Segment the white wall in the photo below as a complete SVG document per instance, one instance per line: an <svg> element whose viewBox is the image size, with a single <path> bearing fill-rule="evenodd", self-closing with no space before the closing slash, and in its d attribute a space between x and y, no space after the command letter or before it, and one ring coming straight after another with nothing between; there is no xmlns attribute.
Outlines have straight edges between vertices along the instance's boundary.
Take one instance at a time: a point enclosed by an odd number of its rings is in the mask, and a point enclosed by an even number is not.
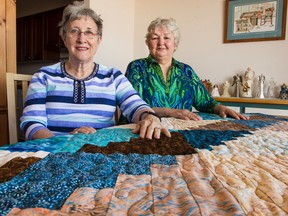
<svg viewBox="0 0 288 216"><path fill-rule="evenodd" d="M233 43L223 44L224 12L225 0L146 0L90 0L90 6L103 16L104 22L104 31L103 42L96 56L98 62L117 67L124 71L127 65L131 60L147 56L148 52L144 39L149 23L158 16L175 18L180 28L182 35L182 39L179 47L175 54L175 58L191 65L194 69L201 79L210 79L213 84L222 84L225 80L232 81L232 77L237 73L242 74L248 66L252 68L258 77L262 72L266 77L266 82L273 76L278 86L277 92L279 92L279 86L283 83L288 83L288 48L287 43L288 39L288 22L286 22L286 40L257 42ZM288 115L288 111L270 110L261 110L261 112L283 115ZM254 112L258 110L250 109Z"/></svg>
<svg viewBox="0 0 288 216"><path fill-rule="evenodd" d="M100 14L103 21L103 37L102 42L99 47L95 57L95 62L109 66L113 66L119 68L123 72L125 72L128 62L133 59L134 31L134 0L90 0L90 7L98 14Z"/></svg>

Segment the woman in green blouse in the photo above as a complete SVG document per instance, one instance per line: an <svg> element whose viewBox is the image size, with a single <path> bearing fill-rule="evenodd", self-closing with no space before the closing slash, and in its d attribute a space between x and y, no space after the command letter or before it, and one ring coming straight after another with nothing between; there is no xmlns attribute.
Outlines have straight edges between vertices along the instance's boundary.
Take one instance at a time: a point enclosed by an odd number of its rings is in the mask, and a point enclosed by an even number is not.
<svg viewBox="0 0 288 216"><path fill-rule="evenodd" d="M191 111L193 106L198 111L218 114L222 117L230 116L236 119L247 119L249 118L225 106L221 105L211 97L199 78L190 66L174 59L173 54L177 48L179 43L180 37L179 29L174 19L164 19L158 18L152 21L148 28L146 36L146 43L149 49L150 53L148 57L132 61L127 68L126 75L136 90L140 95L153 109L156 113L162 117L173 117L188 120L201 120L201 117Z"/></svg>

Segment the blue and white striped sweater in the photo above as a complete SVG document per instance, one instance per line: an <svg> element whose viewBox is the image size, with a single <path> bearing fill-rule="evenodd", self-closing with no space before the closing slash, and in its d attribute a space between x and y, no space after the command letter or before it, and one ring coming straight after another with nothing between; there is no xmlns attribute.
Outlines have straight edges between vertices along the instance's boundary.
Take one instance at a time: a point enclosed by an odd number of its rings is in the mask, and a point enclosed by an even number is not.
<svg viewBox="0 0 288 216"><path fill-rule="evenodd" d="M89 77L82 80L77 80L67 74L64 68L64 63L58 63L53 65L42 67L38 72L34 74L30 83L26 98L25 106L21 120L20 128L25 132L26 139L31 139L34 133L41 129L46 128L50 129L55 135L66 134L76 128L83 126L89 126L98 129L108 127L115 125L114 113L118 104L124 116L133 121L136 113L140 110L150 108L139 96L125 76L118 69L96 64L94 71Z"/></svg>

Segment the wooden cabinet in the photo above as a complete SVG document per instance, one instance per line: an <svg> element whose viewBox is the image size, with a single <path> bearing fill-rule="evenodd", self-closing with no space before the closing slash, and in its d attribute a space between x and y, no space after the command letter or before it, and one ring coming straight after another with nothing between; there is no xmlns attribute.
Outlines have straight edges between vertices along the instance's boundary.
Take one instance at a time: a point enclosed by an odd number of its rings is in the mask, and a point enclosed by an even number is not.
<svg viewBox="0 0 288 216"><path fill-rule="evenodd" d="M0 39L1 37L0 44L0 123L1 121L0 128L0 145L8 144L8 134L7 117L6 86L6 71L16 72L16 1L8 0L0 0Z"/></svg>
<svg viewBox="0 0 288 216"><path fill-rule="evenodd" d="M60 8L49 11L48 11L43 14L44 26L44 60L54 60L59 61L60 57L60 49L64 47L64 43L59 35L59 30L58 25L61 19L62 19L62 15L64 8Z"/></svg>
<svg viewBox="0 0 288 216"><path fill-rule="evenodd" d="M17 19L17 62L33 61L46 60L59 61L60 57L60 48L64 46L60 37L59 34L58 24L62 18L62 14L64 7L56 9L20 18Z"/></svg>
<svg viewBox="0 0 288 216"><path fill-rule="evenodd" d="M17 19L17 60L20 61L29 61L42 60L44 56L43 55L43 47L44 49L43 42L43 14L37 14L35 15L29 16Z"/></svg>

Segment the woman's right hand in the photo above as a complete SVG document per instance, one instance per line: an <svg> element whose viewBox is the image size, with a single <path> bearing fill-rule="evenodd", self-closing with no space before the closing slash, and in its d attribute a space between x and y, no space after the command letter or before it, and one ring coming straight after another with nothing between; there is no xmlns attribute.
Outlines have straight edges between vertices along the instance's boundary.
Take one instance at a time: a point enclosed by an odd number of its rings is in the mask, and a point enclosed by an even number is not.
<svg viewBox="0 0 288 216"><path fill-rule="evenodd" d="M96 132L96 129L95 129L91 127L85 126L81 126L83 127L75 128L72 132L71 130L70 134L76 134L80 133L87 134L92 134Z"/></svg>

